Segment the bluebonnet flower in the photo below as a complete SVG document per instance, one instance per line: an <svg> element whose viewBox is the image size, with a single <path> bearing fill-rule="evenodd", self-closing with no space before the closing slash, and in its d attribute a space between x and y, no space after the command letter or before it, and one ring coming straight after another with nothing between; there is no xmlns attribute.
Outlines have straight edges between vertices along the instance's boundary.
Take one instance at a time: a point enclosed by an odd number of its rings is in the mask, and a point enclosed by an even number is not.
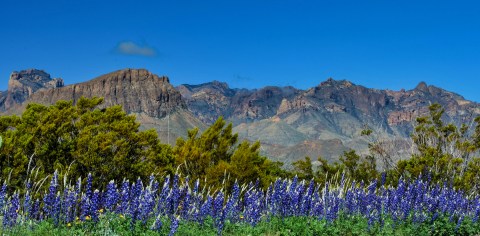
<svg viewBox="0 0 480 236"><path fill-rule="evenodd" d="M183 198L183 202L181 210L181 216L182 218L187 220L190 218L189 215L190 209L192 208L191 201L191 192L189 188L188 187L188 183L186 186L186 190L185 194Z"/></svg>
<svg viewBox="0 0 480 236"><path fill-rule="evenodd" d="M105 199L105 206L106 210L113 212L115 210L115 206L116 206L119 199L117 188L116 184L115 184L114 180L111 180L107 186L106 194Z"/></svg>
<svg viewBox="0 0 480 236"><path fill-rule="evenodd" d="M81 193L82 183L82 179L79 177L77 180L77 182L74 189L74 195L73 197L75 198L74 202L73 211L73 215L75 216L79 215L79 213L78 211L80 207L82 194Z"/></svg>
<svg viewBox="0 0 480 236"><path fill-rule="evenodd" d="M272 212L270 212L274 215L279 215L281 210L282 204L282 197L283 181L279 178L275 181L270 200L271 207L270 208Z"/></svg>
<svg viewBox="0 0 480 236"><path fill-rule="evenodd" d="M208 194L207 198L200 208L200 210L197 215L196 218L199 223L203 224L204 219L208 216L213 216L212 210L213 206L213 200L211 196L209 195Z"/></svg>
<svg viewBox="0 0 480 236"><path fill-rule="evenodd" d="M15 225L17 221L18 215L18 213L20 209L20 204L19 195L18 193L14 193L10 201L10 203L8 209L7 208L5 215L4 213L3 225L7 227L11 227Z"/></svg>
<svg viewBox="0 0 480 236"><path fill-rule="evenodd" d="M220 236L223 229L225 218L224 210L223 205L224 199L224 195L222 191L221 191L217 193L217 195L214 200L213 206L214 210L213 208L214 215L213 216L215 220L215 224L217 228L218 233Z"/></svg>
<svg viewBox="0 0 480 236"><path fill-rule="evenodd" d="M53 214L54 224L57 225L58 225L60 220L61 206L61 199L60 192L58 192L54 202L53 209Z"/></svg>
<svg viewBox="0 0 480 236"><path fill-rule="evenodd" d="M311 211L310 215L319 219L320 221L323 217L324 211L322 202L322 198L319 193L319 187L321 186L317 186L314 191L313 193L312 200L310 206Z"/></svg>
<svg viewBox="0 0 480 236"><path fill-rule="evenodd" d="M84 220L88 217L91 217L91 211L90 213L91 206L90 208L91 201L86 195L85 193L82 193L81 197L80 210L80 215L82 220Z"/></svg>
<svg viewBox="0 0 480 236"><path fill-rule="evenodd" d="M5 181L4 182L0 190L0 209L3 209L4 206L6 202L6 201L5 197L6 199L7 189L7 185Z"/></svg>
<svg viewBox="0 0 480 236"><path fill-rule="evenodd" d="M162 215L166 213L167 209L167 200L170 190L169 184L170 180L170 178L171 177L167 176L164 181L162 189L159 196L157 200L157 213Z"/></svg>
<svg viewBox="0 0 480 236"><path fill-rule="evenodd" d="M76 192L70 188L66 188L64 192L63 214L67 223L72 222L74 221L76 214L76 201L77 199Z"/></svg>
<svg viewBox="0 0 480 236"><path fill-rule="evenodd" d="M240 198L240 187L237 181L236 180L232 188L231 195L228 199L225 208L226 217L230 219L231 221L235 222L238 218L239 211L238 206L238 202Z"/></svg>
<svg viewBox="0 0 480 236"><path fill-rule="evenodd" d="M455 228L455 232L457 232L461 225L464 219L464 215L463 214L461 215L460 216L458 220Z"/></svg>
<svg viewBox="0 0 480 236"><path fill-rule="evenodd" d="M245 220L253 226L255 226L258 222L259 221L261 216L260 211L262 210L263 206L262 207L263 197L262 192L255 189L246 192L244 198L244 214ZM287 207L286 210L290 210Z"/></svg>
<svg viewBox="0 0 480 236"><path fill-rule="evenodd" d="M152 192L153 182L150 182L150 184L143 192L140 202L140 212L139 219L143 221L142 222L144 225L148 219L153 212L155 207L155 205L154 192Z"/></svg>
<svg viewBox="0 0 480 236"><path fill-rule="evenodd" d="M158 232L161 230L162 224L161 218L160 215L158 215L155 220L153 224L150 229Z"/></svg>
<svg viewBox="0 0 480 236"><path fill-rule="evenodd" d="M480 214L480 202L477 198L476 204L474 204L476 207L473 219L472 220L473 223L476 223L478 221Z"/></svg>
<svg viewBox="0 0 480 236"><path fill-rule="evenodd" d="M304 181L301 181L300 183L296 185L296 188L289 192L291 201L290 206L290 214L296 216L298 216L300 212L300 203L302 199L303 193L305 188L304 183Z"/></svg>
<svg viewBox="0 0 480 236"><path fill-rule="evenodd" d="M300 215L305 216L311 215L310 214L310 210L312 198L312 195L315 188L315 184L313 178L310 182L305 194L304 193L303 199L301 203L300 211Z"/></svg>
<svg viewBox="0 0 480 236"><path fill-rule="evenodd" d="M179 217L172 216L171 219L170 229L169 236L173 236L177 230L179 225Z"/></svg>
<svg viewBox="0 0 480 236"><path fill-rule="evenodd" d="M158 198L157 200L158 194L157 194L159 190L159 182L155 179L154 175L151 175L150 178L149 186L151 186L150 189L152 190L150 190L153 194L154 201L157 202Z"/></svg>
<svg viewBox="0 0 480 236"><path fill-rule="evenodd" d="M56 199L58 183L58 174L56 170L53 176L49 187L48 192L44 197L44 205L43 210L45 213L47 217L54 218L57 213L54 208L55 203Z"/></svg>
<svg viewBox="0 0 480 236"><path fill-rule="evenodd" d="M173 178L173 183L171 191L171 193L169 201L169 205L170 207L169 212L172 216L175 213L178 208L180 201L180 192L179 179L179 175L177 174L175 174Z"/></svg>
<svg viewBox="0 0 480 236"><path fill-rule="evenodd" d="M23 209L25 220L28 220L30 217L30 213L32 206L30 191L31 191L31 185L32 187L30 180L28 180L26 185L26 189L24 197Z"/></svg>
<svg viewBox="0 0 480 236"><path fill-rule="evenodd" d="M123 215L127 213L128 211L129 206L130 202L130 184L128 180L123 180L122 185L120 192L120 202L116 212Z"/></svg>
<svg viewBox="0 0 480 236"><path fill-rule="evenodd" d="M345 195L345 210L347 214L353 214L355 210L355 205L356 205L354 197L354 192L348 189Z"/></svg>
<svg viewBox="0 0 480 236"><path fill-rule="evenodd" d="M129 213L132 219L132 222L136 221L138 218L140 211L139 206L140 208L140 203L143 191L143 183L139 177L134 185L132 185L132 189L130 195L130 205L128 213Z"/></svg>
<svg viewBox="0 0 480 236"><path fill-rule="evenodd" d="M30 214L32 219L41 220L40 209L40 201L41 200L37 199L36 200L31 209L31 210Z"/></svg>
<svg viewBox="0 0 480 236"><path fill-rule="evenodd" d="M386 181L387 173L386 172L382 172L381 177L381 181L380 185L383 186L385 185Z"/></svg>
<svg viewBox="0 0 480 236"><path fill-rule="evenodd" d="M92 197L89 211L91 215L92 220L97 221L98 221L98 215L100 208L100 192L97 188L93 193Z"/></svg>
<svg viewBox="0 0 480 236"><path fill-rule="evenodd" d="M93 178L91 173L89 173L87 177L86 187L85 191L86 197L90 200L92 197L92 186Z"/></svg>

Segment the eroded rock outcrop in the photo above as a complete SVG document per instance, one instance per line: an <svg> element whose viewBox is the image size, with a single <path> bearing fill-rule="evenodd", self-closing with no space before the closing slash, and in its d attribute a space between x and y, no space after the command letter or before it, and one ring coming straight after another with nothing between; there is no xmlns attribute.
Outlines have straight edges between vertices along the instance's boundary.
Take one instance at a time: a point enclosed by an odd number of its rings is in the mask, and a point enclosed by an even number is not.
<svg viewBox="0 0 480 236"><path fill-rule="evenodd" d="M27 100L30 96L39 90L44 89L59 88L64 86L64 81L60 78L51 78L50 74L47 73L41 70L34 69L24 70L17 72L16 71L11 74L8 84L8 90L0 95L0 110L7 110L18 104L20 104Z"/></svg>
<svg viewBox="0 0 480 236"><path fill-rule="evenodd" d="M144 69L124 69L100 76L92 80L86 82L70 85L63 87L39 91L33 94L27 101L33 101L44 104L52 104L59 100L71 100L76 101L81 97L104 97L104 106L121 105L127 113L144 113L149 116L156 118L164 118L168 113L178 109L186 109L186 104L182 99L181 95L170 83L168 77L164 76L160 77Z"/></svg>

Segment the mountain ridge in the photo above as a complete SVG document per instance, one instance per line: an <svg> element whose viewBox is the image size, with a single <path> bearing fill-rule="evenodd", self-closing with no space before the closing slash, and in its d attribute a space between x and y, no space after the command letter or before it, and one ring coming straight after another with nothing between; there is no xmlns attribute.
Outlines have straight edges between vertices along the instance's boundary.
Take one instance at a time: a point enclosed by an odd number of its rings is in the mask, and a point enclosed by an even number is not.
<svg viewBox="0 0 480 236"><path fill-rule="evenodd" d="M104 106L122 105L127 113L136 115L143 128L155 128L162 141L173 144L175 138L186 135L186 130L197 126L204 130L220 116L233 123L235 132L239 133L240 138L262 143L262 153L272 159L284 161L288 164L307 155L313 157L322 156L332 161L337 159L345 150L354 149L362 153L367 153L369 139L382 140L392 140L409 144L409 134L413 129L416 118L428 114L428 106L433 103L440 103L445 109L445 119L458 124L472 121L474 117L480 115L480 104L465 99L458 94L421 82L414 89L397 91L368 88L345 80L326 79L316 86L306 89L298 89L291 86L268 86L256 89L230 88L226 82L215 81L194 85L185 84L174 87L167 76L158 76L144 69L124 69L99 76L87 81L65 86L62 79L53 79L46 72L38 70L29 70L12 73L8 90L0 93L0 108L5 114L20 113L30 101L47 105L59 100L76 100L82 96L89 97L93 96L104 97ZM361 131L366 128L374 130L372 137L366 138L361 135ZM398 159L406 156L403 149L403 154L398 154Z"/></svg>
<svg viewBox="0 0 480 236"><path fill-rule="evenodd" d="M177 86L187 104L188 109L195 114L200 114L200 119L206 123L212 122L219 114L223 116L234 124L234 131L239 133L241 137L252 141L260 140L264 147L263 152L291 162L302 158L310 153L316 153L334 161L344 150L353 149L367 154L369 139L360 135L362 130L368 128L374 131L371 139L384 141L389 140L408 148L411 143L408 136L413 130L416 118L429 114L429 105L439 102L445 109L445 119L456 124L467 123L472 121L474 117L480 115L480 104L470 101L458 94L421 82L414 89L397 91L389 90L373 89L358 85L346 80L335 80L330 78L314 87L303 90L290 87L269 86L258 89L229 89L228 94L224 93L229 84L224 84L220 90L211 83L196 85L192 90L190 85L183 85ZM336 144L331 148L336 150L329 150L332 145L325 145L320 152L313 152L305 145L319 142ZM408 156L406 151L402 150L391 155L403 158ZM282 133L287 139L277 137ZM306 150L301 149L302 144Z"/></svg>

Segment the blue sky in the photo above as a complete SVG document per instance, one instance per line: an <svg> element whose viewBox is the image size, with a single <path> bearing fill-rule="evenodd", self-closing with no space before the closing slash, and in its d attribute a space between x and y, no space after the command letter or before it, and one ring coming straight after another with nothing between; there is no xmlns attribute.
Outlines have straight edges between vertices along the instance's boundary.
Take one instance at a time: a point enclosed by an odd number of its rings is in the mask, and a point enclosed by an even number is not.
<svg viewBox="0 0 480 236"><path fill-rule="evenodd" d="M159 75L167 75L175 86L184 83L195 84L216 80L225 81L232 87L256 88L268 85L291 85L303 89L315 86L330 77L349 80L355 83L374 88L399 90L413 88L422 81L456 92L471 100L480 101L480 5L472 1L303 1L262 0L194 1L175 0L165 1L93 1L89 0L67 1L38 1L2 0L0 12L0 89L5 91L11 71L32 68L44 69L54 77L61 77L69 84L85 81L105 73L124 68L145 68Z"/></svg>

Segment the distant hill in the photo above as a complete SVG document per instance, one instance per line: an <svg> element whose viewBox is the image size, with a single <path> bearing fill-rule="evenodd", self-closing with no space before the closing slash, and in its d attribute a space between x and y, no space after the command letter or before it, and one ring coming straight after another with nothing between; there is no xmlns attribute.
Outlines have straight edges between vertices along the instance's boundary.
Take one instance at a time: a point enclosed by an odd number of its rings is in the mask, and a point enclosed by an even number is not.
<svg viewBox="0 0 480 236"><path fill-rule="evenodd" d="M422 82L415 89L398 91L371 89L343 80L340 81L329 79L312 88L305 90L288 87L269 86L258 89L232 89L225 83L215 81L198 85L181 85L173 88L168 77L155 75L144 69L127 69L113 72L82 83L67 85L59 78L52 79L49 74L40 70L31 69L12 73L10 78L8 90L0 93L0 110L5 114L20 113L29 102L52 104L59 100L77 100L82 96L89 97L96 96L105 98L104 106L119 104L123 106L126 112L137 115L137 120L142 123L142 128L155 128L163 142L173 144L178 136L186 136L186 131L196 126L203 130L221 116L234 124L234 131L239 133L240 137L252 141L261 140L263 154L274 160L279 160L288 163L301 159L307 155L315 159L319 156L335 161L344 151L351 149L366 153L369 141L382 140L391 145L391 150L397 158L409 157L409 135L412 131L417 117L428 114L428 105L435 103L441 104L446 110L445 119L456 124L472 122L474 118L480 114L480 104L465 100L462 96ZM367 128L373 130L373 134L368 137L361 136L361 131Z"/></svg>
<svg viewBox="0 0 480 236"><path fill-rule="evenodd" d="M371 89L344 80L340 81L329 79L308 90L302 90L291 87L280 87L270 86L253 90L229 88L227 84L216 81L199 85L181 85L177 87L186 103L188 109L208 125L220 115L235 124L234 131L239 133L241 137L251 140L261 140L265 155L289 163L309 155L315 160L318 155L334 161L344 150L354 149L364 153L368 152L368 143L373 140L380 140L391 146L392 155L398 158L408 157L410 144L409 136L413 129L417 117L427 115L429 105L439 102L446 110L446 120L458 124L472 122L474 118L480 114L480 104L466 100L461 96L434 86L428 86L422 81L415 89L398 91ZM363 137L360 132L367 128L374 131L371 137Z"/></svg>

